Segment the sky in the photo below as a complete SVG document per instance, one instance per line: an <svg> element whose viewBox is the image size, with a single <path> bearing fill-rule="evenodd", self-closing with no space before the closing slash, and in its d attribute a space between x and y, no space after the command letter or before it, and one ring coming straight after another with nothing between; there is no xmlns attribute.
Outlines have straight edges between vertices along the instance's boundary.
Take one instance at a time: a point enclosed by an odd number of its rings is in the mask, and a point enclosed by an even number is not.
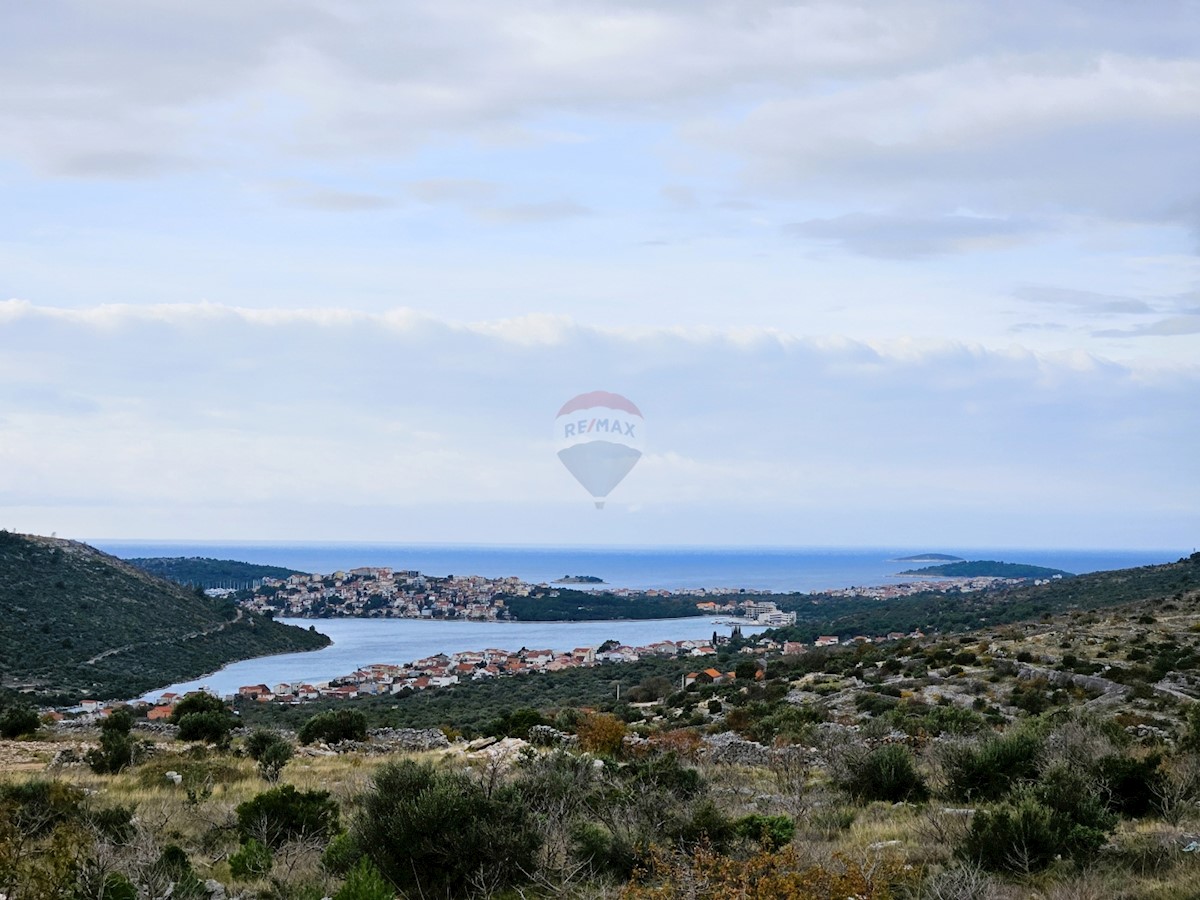
<svg viewBox="0 0 1200 900"><path fill-rule="evenodd" d="M1200 2L918 0L896 3L614 0L363 3L305 0L179 4L153 0L49 0L0 8L0 528L81 538L363 541L625 545L1194 548L1200 521ZM599 511L555 456L554 414L572 396L596 389L628 396L645 415L645 455Z"/></svg>

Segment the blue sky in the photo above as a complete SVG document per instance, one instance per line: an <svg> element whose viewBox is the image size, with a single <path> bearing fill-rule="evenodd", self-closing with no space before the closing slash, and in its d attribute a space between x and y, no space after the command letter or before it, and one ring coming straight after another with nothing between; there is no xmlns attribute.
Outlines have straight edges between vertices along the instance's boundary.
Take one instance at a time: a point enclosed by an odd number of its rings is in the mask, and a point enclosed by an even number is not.
<svg viewBox="0 0 1200 900"><path fill-rule="evenodd" d="M414 2L381 7L324 0L180 7L145 0L19 4L0 14L0 528L88 537L361 540L564 543L835 544L1192 547L1200 521L1200 183L1200 8L1194 3L841 3ZM598 388L631 396L647 416L648 453L599 514L554 457L550 423L567 397Z"/></svg>

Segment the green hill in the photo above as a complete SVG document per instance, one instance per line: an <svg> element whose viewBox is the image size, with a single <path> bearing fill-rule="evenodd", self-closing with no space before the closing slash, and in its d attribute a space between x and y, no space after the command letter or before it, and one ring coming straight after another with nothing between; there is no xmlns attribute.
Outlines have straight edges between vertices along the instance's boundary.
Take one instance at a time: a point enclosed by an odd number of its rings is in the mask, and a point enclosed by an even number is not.
<svg viewBox="0 0 1200 900"><path fill-rule="evenodd" d="M201 557L153 557L149 558L128 558L126 562L155 576L184 585L205 588L218 588L249 589L265 577L284 579L300 572L287 568L236 561Z"/></svg>
<svg viewBox="0 0 1200 900"><path fill-rule="evenodd" d="M160 579L82 543L0 531L0 690L30 692L44 702L70 702L85 696L104 698L131 697L167 683L197 677L235 660L277 653L317 649L330 643L323 634L277 623L239 609L231 601L217 600Z"/></svg>
<svg viewBox="0 0 1200 900"><path fill-rule="evenodd" d="M972 592L931 592L890 599L823 597L819 595L779 596L780 608L797 612L797 625L773 631L780 639L810 641L818 634L835 634L846 638L858 634L875 635L920 629L929 633L965 632L984 626L1026 620L1077 610L1091 610L1139 602L1175 599L1200 585L1200 552L1174 563L1091 573L1050 581L1040 585L1027 584Z"/></svg>
<svg viewBox="0 0 1200 900"><path fill-rule="evenodd" d="M990 560L962 561L904 571L898 574L905 575L950 577L994 577L1040 579L1056 576L1068 577L1072 574L1063 570L1026 564L1010 563Z"/></svg>

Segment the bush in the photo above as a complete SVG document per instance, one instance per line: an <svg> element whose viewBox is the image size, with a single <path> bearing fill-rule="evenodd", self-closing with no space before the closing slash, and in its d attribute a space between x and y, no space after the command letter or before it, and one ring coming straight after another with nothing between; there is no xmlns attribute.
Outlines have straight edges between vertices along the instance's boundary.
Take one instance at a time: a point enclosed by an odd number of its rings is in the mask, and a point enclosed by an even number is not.
<svg viewBox="0 0 1200 900"><path fill-rule="evenodd" d="M278 733L264 729L257 729L246 740L246 749L251 758L255 760L260 776L271 784L277 782L283 768L295 753L291 742Z"/></svg>
<svg viewBox="0 0 1200 900"><path fill-rule="evenodd" d="M1081 860L1094 854L1104 843L1106 830L1094 824L1077 821L1074 815L1050 807L1029 790L1013 800L991 810L979 810L973 818L969 831L959 852L963 856L990 870L1026 873L1038 871L1046 867L1058 856L1067 856Z"/></svg>
<svg viewBox="0 0 1200 900"><path fill-rule="evenodd" d="M472 885L485 884L494 892L520 882L535 870L536 854L540 843L519 791L509 785L487 792L477 781L459 772L446 772L408 760L383 766L374 776L373 786L362 799L359 815L349 831L356 846L396 888L414 896L452 898L473 893Z"/></svg>
<svg viewBox="0 0 1200 900"><path fill-rule="evenodd" d="M86 760L93 771L101 774L119 772L132 765L134 760L136 745L130 734L133 723L132 713L125 709L117 709L101 722L100 748L89 751L86 755Z"/></svg>
<svg viewBox="0 0 1200 900"><path fill-rule="evenodd" d="M233 876L241 880L248 880L264 876L269 873L272 866L272 858L270 849L254 838L250 838L234 853L229 858L230 869Z"/></svg>
<svg viewBox="0 0 1200 900"><path fill-rule="evenodd" d="M298 734L300 742L306 745L316 741L333 744L344 740L365 741L367 736L367 720L365 715L359 710L340 709L318 713L309 719L301 728Z"/></svg>
<svg viewBox="0 0 1200 900"><path fill-rule="evenodd" d="M233 718L226 710L189 713L181 716L178 721L180 739L186 741L202 741L222 746L228 744L230 733L235 723Z"/></svg>
<svg viewBox="0 0 1200 900"><path fill-rule="evenodd" d="M1036 760L1042 745L1041 739L1028 730L1019 730L973 745L964 745L948 748L944 757L947 782L947 794L953 799L966 802L999 800L1020 782L1034 779L1036 775Z"/></svg>
<svg viewBox="0 0 1200 900"><path fill-rule="evenodd" d="M348 875L344 884L333 896L332 900L393 900L395 893L383 877L370 861L364 858Z"/></svg>
<svg viewBox="0 0 1200 900"><path fill-rule="evenodd" d="M591 714L578 724L576 732L582 749L589 752L612 756L619 751L626 731L624 723L615 716L608 714Z"/></svg>
<svg viewBox="0 0 1200 900"><path fill-rule="evenodd" d="M338 808L327 791L298 791L290 784L263 792L238 806L236 812L239 835L244 842L254 838L271 848L278 848L289 840L314 838L327 839L338 830L339 818Z"/></svg>
<svg viewBox="0 0 1200 900"><path fill-rule="evenodd" d="M734 833L740 838L757 841L764 850L777 850L791 843L795 834L795 823L790 817L783 815L772 816L760 814L751 814L737 820L733 826Z"/></svg>
<svg viewBox="0 0 1200 900"><path fill-rule="evenodd" d="M28 706L21 705L9 707L0 712L0 737L7 739L14 739L35 733L40 725L40 721L36 710Z"/></svg>
<svg viewBox="0 0 1200 900"><path fill-rule="evenodd" d="M858 801L884 801L888 802L911 801L920 802L928 797L928 789L924 780L916 769L911 752L902 745L884 745L847 764L847 773L840 786Z"/></svg>

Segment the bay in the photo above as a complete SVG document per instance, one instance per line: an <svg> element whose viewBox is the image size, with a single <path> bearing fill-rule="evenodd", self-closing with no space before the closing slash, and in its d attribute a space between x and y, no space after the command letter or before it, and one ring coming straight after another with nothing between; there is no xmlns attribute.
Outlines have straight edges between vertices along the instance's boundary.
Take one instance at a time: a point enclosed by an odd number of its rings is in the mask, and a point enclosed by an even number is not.
<svg viewBox="0 0 1200 900"><path fill-rule="evenodd" d="M326 682L371 663L404 663L436 654L493 648L511 651L529 649L569 650L578 647L595 647L610 639L637 647L662 640L709 639L714 631L727 635L730 629L707 617L680 619L603 621L575 623L516 623L347 618L314 620L282 618L278 621L306 628L311 626L333 638L333 644L321 650L264 657L236 662L204 677L170 685L147 693L142 699L154 700L167 691L181 693L206 687L220 695L234 694L241 685ZM743 626L743 633L749 635L764 630L759 627Z"/></svg>

